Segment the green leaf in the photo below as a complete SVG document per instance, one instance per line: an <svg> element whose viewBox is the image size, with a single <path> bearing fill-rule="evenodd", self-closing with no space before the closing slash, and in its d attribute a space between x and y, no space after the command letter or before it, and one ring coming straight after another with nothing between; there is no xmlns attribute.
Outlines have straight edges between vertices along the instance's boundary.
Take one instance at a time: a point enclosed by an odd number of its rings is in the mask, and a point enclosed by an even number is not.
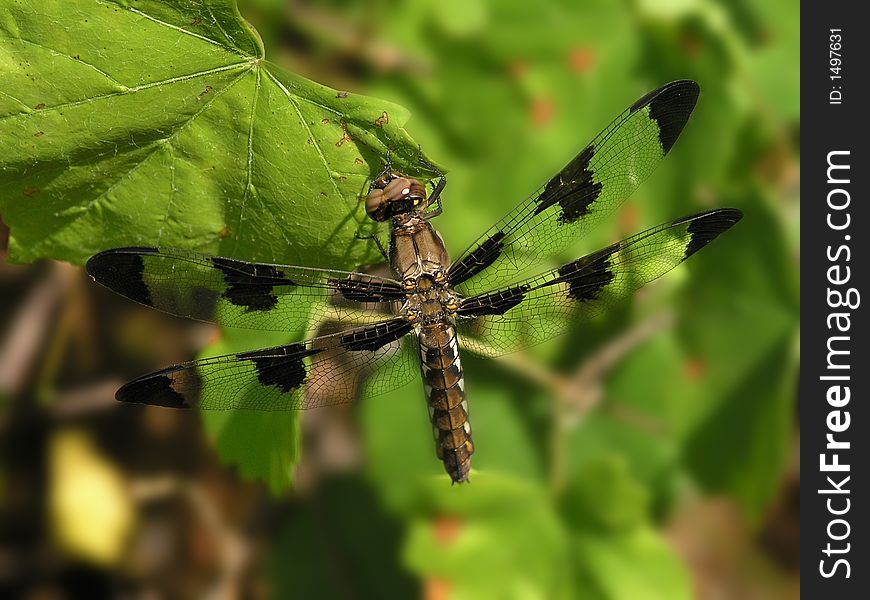
<svg viewBox="0 0 870 600"><path fill-rule="evenodd" d="M779 119L800 122L800 70L795 60L800 52L800 16L799 3L794 0L772 0L764 3L750 3L745 10L758 14L756 18L764 24L763 29L759 32L760 46L751 60L747 61L747 69L753 77L753 83L766 100Z"/></svg>
<svg viewBox="0 0 870 600"><path fill-rule="evenodd" d="M405 564L414 572L427 579L442 582L449 590L449 597L456 599L492 598L519 599L572 598L565 534L553 506L541 488L516 479L491 473L477 473L470 485L446 486L446 477L431 478L422 489L416 512L412 518L409 535L404 551Z"/></svg>
<svg viewBox="0 0 870 600"><path fill-rule="evenodd" d="M296 465L301 457L299 413L287 412L224 411L208 413L203 420L209 434L216 440L219 455L223 463L238 466L240 475L246 479L264 481L275 496L292 488Z"/></svg>
<svg viewBox="0 0 870 600"><path fill-rule="evenodd" d="M483 0L445 0L431 4L433 22L449 37L459 39L467 38L481 33L486 29L488 18L488 12L486 4Z"/></svg>
<svg viewBox="0 0 870 600"><path fill-rule="evenodd" d="M612 600L632 599L647 600L689 598L691 594L689 577L685 567L659 534L648 524L650 491L629 473L629 465L617 452L589 458L570 483L562 500L562 507L572 531L572 554L577 589L582 591L578 597Z"/></svg>
<svg viewBox="0 0 870 600"><path fill-rule="evenodd" d="M664 435L659 436L661 443L666 444L673 450L697 425L699 420L705 417L708 412L704 405L709 391L701 385L692 370L694 366L674 331L670 329L658 334L633 351L614 372L609 387L609 393L614 403L628 408L641 417L653 422Z"/></svg>
<svg viewBox="0 0 870 600"><path fill-rule="evenodd" d="M788 443L791 433L794 407L796 372L794 340L784 337L779 344L769 349L768 355L754 364L752 369L741 374L738 387L731 389L718 400L716 409L703 424L699 426L684 448L684 461L698 480L710 491L724 491L735 497L750 520L757 523L779 488L780 477L788 456Z"/></svg>
<svg viewBox="0 0 870 600"><path fill-rule="evenodd" d="M535 453L534 442L524 422L523 416L515 407L511 396L517 392L516 387L511 388L511 383L503 375L500 380L487 376L486 371L477 368L480 362L469 358L462 360L466 375L466 390L470 395L468 400L469 414L475 446L475 453L472 459L473 470L472 480L476 481L476 473L491 471L540 482L544 479L539 457ZM529 400L524 396L520 402Z"/></svg>
<svg viewBox="0 0 870 600"><path fill-rule="evenodd" d="M580 534L574 540L575 559L578 563L578 589L584 590L583 597L592 597L610 600L675 600L693 598L691 583L688 572L680 560L660 536L651 527L641 526L621 535L607 534ZM588 592L594 590L594 594Z"/></svg>
<svg viewBox="0 0 870 600"><path fill-rule="evenodd" d="M296 467L301 453L300 434L300 413L296 411L262 411L228 410L224 411L205 411L201 413L206 431L215 441L220 458L224 463L237 466L243 478L264 481L275 496L292 488ZM200 358L282 344L299 339L299 332L279 333L228 329L221 340L209 346L201 353ZM239 385L239 380L235 379L224 383L228 385Z"/></svg>
<svg viewBox="0 0 870 600"><path fill-rule="evenodd" d="M799 290L782 227L765 196L755 193L747 204L746 217L734 230L728 247L711 247L693 266L693 284L686 289L681 305L680 333L688 354L700 367L702 380L698 382L707 391L704 401L706 409L698 418L682 449L683 460L693 474L709 491L733 493L750 519L757 520L774 496L787 457L795 410L798 361Z"/></svg>
<svg viewBox="0 0 870 600"><path fill-rule="evenodd" d="M634 479L629 471L627 462L617 453L589 461L571 481L562 500L563 508L576 527L614 531L630 529L642 524L648 516L649 492Z"/></svg>
<svg viewBox="0 0 870 600"><path fill-rule="evenodd" d="M19 0L0 7L0 137L5 143L0 162L0 209L12 231L10 242L12 260L27 261L46 256L78 262L104 248L131 245L175 246L249 259L348 268L375 257L373 245L353 237L367 218L360 200L371 177L383 168L383 155L391 147L396 166L412 173L419 168L418 149L403 128L409 116L403 108L386 101L340 92L283 71L267 61L256 33L240 17L233 0L117 1L79 0Z"/></svg>
<svg viewBox="0 0 870 600"><path fill-rule="evenodd" d="M364 432L363 441L368 473L377 485L387 504L395 508L407 507L411 500L414 485L422 478L428 478L439 474L448 477L436 455L436 449L421 382L414 381L394 391L362 400L360 404L360 418Z"/></svg>

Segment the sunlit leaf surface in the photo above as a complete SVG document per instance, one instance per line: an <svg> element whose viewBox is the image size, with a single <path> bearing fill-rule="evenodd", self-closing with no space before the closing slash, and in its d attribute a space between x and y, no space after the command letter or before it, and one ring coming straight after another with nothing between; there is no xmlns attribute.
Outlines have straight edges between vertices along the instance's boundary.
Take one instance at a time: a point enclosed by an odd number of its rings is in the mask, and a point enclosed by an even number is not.
<svg viewBox="0 0 870 600"><path fill-rule="evenodd" d="M80 262L100 249L130 245L157 245L195 248L215 254L319 266L353 266L373 256L370 244L354 238L365 215L359 198L372 174L382 170L385 151L391 147L397 165L417 164L418 149L403 129L409 113L390 102L334 90L288 73L268 62L256 33L241 19L232 0L192 0L127 2L104 0L19 0L0 7L0 137L4 145L0 163L0 208L12 230L12 257L22 262L45 256Z"/></svg>

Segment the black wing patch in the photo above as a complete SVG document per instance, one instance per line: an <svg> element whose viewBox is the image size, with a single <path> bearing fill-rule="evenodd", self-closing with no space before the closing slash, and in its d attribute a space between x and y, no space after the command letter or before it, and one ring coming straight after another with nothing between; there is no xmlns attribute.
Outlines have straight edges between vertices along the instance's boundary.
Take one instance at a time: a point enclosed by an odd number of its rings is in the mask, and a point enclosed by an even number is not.
<svg viewBox="0 0 870 600"><path fill-rule="evenodd" d="M462 338L461 346L483 355L497 356L539 343L563 333L573 320L593 317L628 299L634 291L669 271L738 222L743 214L737 209L717 209L682 218L645 231L553 270L506 289L464 299L458 312L457 329Z"/></svg>
<svg viewBox="0 0 870 600"><path fill-rule="evenodd" d="M145 281L145 271L144 256L158 254L157 248L141 247L130 247L121 252L112 250L100 253L89 259L86 267L89 273L95 280L116 292L141 304L151 307L153 302L147 285Z"/></svg>
<svg viewBox="0 0 870 600"><path fill-rule="evenodd" d="M277 306L279 300L275 290L277 286L295 287L296 283L291 280L275 265L259 264L213 256L212 261L216 268L222 272L227 287L222 294L229 302L246 310L267 311Z"/></svg>
<svg viewBox="0 0 870 600"><path fill-rule="evenodd" d="M373 396L400 386L419 374L419 351L413 336L401 337L410 331L410 324L400 324L397 318L346 331L288 345L203 359L173 366L135 379L118 390L116 397L120 401L178 408L197 407L206 410L299 410L350 402L361 395Z"/></svg>
<svg viewBox="0 0 870 600"><path fill-rule="evenodd" d="M309 356L314 356L324 350L319 348L307 348L305 344L300 343L282 347L278 350L274 348L240 353L235 356L239 359L253 362L256 368L258 381L265 386L272 386L278 389L283 393L291 393L301 387L307 378L308 374L304 359Z"/></svg>
<svg viewBox="0 0 870 600"><path fill-rule="evenodd" d="M486 232L458 258L448 272L448 281L463 295L474 296L502 286L524 276L540 259L563 251L617 208L655 169L672 147L688 121L698 97L699 88L696 82L685 80L670 83L644 96L618 117L541 189L515 208Z"/></svg>
<svg viewBox="0 0 870 600"><path fill-rule="evenodd" d="M454 286L467 280L476 275L491 265L501 254L503 247L504 232L498 230L481 242L478 246L452 265L448 274L448 282Z"/></svg>
<svg viewBox="0 0 870 600"><path fill-rule="evenodd" d="M558 218L561 223L568 223L575 221L588 213L590 205L597 199L601 192L602 183L593 181L593 173L590 167L590 162L594 153L594 146L588 146L577 156L558 174L547 183L543 191L537 199L538 206L534 211L535 216L557 203L561 206L561 213Z"/></svg>
<svg viewBox="0 0 870 600"><path fill-rule="evenodd" d="M600 251L567 264L558 269L559 276L552 283L568 283L568 297L579 302L596 300L603 288L614 280L615 274L610 261L611 256L619 251L619 244L614 244Z"/></svg>
<svg viewBox="0 0 870 600"><path fill-rule="evenodd" d="M375 351L387 344L391 343L411 332L413 325L404 318L397 318L365 328L357 329L340 335L340 345L348 351L357 351L364 350Z"/></svg>
<svg viewBox="0 0 870 600"><path fill-rule="evenodd" d="M87 270L95 280L116 292L140 303L171 314L233 327L278 331L297 331L310 322L328 319L342 323L357 324L375 307L390 308L389 303L403 300L404 294L401 284L395 280L364 274L281 265L263 264L209 256L183 250L135 247L109 250L96 255L87 262ZM335 299L341 300L340 307L330 304Z"/></svg>
<svg viewBox="0 0 870 600"><path fill-rule="evenodd" d="M688 258L735 224L743 216L739 211L723 209L709 214L706 218L694 218L688 217L688 231L691 236L690 241L686 248L685 258ZM674 221L674 225L680 225L686 222L685 218Z"/></svg>
<svg viewBox="0 0 870 600"><path fill-rule="evenodd" d="M361 303L384 302L400 301L406 298L406 292L398 282L386 279L370 279L368 275L364 278L351 276L343 279L329 279L328 283L341 294L344 299Z"/></svg>
<svg viewBox="0 0 870 600"><path fill-rule="evenodd" d="M122 401L174 408L185 408L190 407L185 395L198 395L201 387L201 381L195 373L184 375L184 365L174 365L125 384L116 392L116 399ZM185 377L186 383L184 392L177 388L176 380L180 377Z"/></svg>
<svg viewBox="0 0 870 600"><path fill-rule="evenodd" d="M503 314L524 300L526 295L531 288L528 284L518 286L467 299L462 302L457 313L460 316L469 316L498 315Z"/></svg>
<svg viewBox="0 0 870 600"><path fill-rule="evenodd" d="M629 109L633 112L638 112L649 106L649 117L659 125L659 138L665 154L669 152L684 128L700 94L700 88L696 85L679 85L687 82L675 82L650 93L640 99Z"/></svg>

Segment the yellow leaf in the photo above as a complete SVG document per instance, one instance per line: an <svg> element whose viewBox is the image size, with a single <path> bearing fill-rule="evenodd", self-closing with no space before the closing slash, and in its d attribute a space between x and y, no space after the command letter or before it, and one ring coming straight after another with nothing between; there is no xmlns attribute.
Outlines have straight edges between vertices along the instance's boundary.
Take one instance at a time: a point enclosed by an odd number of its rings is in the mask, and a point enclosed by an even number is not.
<svg viewBox="0 0 870 600"><path fill-rule="evenodd" d="M49 514L55 536L62 547L71 553L104 566L116 565L121 559L135 524L135 512L130 492L119 469L102 454L87 434L80 430L65 430L56 434L51 443L49 456L50 470Z"/></svg>

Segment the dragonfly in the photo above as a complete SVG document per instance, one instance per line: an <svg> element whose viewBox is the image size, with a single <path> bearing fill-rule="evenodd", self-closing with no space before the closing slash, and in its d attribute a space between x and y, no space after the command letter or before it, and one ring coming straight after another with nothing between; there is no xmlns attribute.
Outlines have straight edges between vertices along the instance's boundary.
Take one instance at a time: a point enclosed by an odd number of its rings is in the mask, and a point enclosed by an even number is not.
<svg viewBox="0 0 870 600"><path fill-rule="evenodd" d="M441 212L442 176L430 195L424 182L387 167L374 180L365 199L368 217L391 224L388 254L391 276L287 265L257 263L170 248L136 247L110 249L92 257L85 268L95 281L132 300L168 313L227 327L296 332L300 323L330 321L340 329L293 343L177 364L131 380L116 392L119 401L177 408L274 411L301 410L346 403L394 389L417 377L422 379L438 455L454 484L468 482L474 450L460 350L494 358L542 342L565 332L575 321L592 318L629 298L638 288L668 272L736 224L743 216L736 208L713 209L669 221L544 272L532 270L541 260L563 251L621 205L671 150L689 119L700 93L696 82L681 79L650 92L628 107L548 182L490 227L453 262L431 220Z"/></svg>

